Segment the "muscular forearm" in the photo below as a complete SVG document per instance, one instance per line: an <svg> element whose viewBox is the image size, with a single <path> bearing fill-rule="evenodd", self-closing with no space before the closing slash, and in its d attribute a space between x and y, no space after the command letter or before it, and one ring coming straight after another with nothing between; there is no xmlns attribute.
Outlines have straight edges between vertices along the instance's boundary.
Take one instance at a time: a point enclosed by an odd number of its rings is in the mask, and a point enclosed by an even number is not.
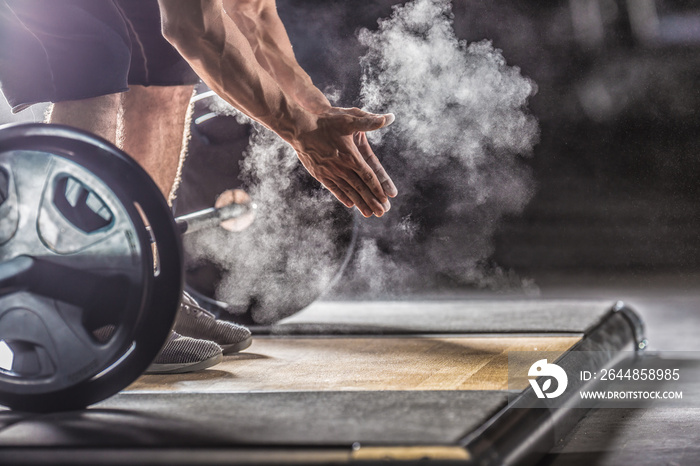
<svg viewBox="0 0 700 466"><path fill-rule="evenodd" d="M274 12L274 18L263 28L270 27L270 36L258 31L259 39L249 40L236 23L224 10L222 0L159 0L163 25L163 33L209 87L235 107L272 130L292 145L305 168L348 207L357 206L365 216L382 215L390 208L387 196L396 196L396 189L369 146L361 141L365 131L372 131L392 123L393 115L375 115L356 109L332 108L296 62L284 28ZM269 20L272 10L258 11L263 23ZM287 45L274 49L277 39ZM245 28L246 19L239 17L238 22Z"/></svg>
<svg viewBox="0 0 700 466"><path fill-rule="evenodd" d="M231 19L223 11L221 0L160 0L164 36L172 43L209 87L234 106L274 131L289 142L296 140L301 132L313 131L316 124L315 116L283 91L279 85L258 63L246 38Z"/></svg>
<svg viewBox="0 0 700 466"><path fill-rule="evenodd" d="M314 85L310 77L297 62L285 28L277 13L275 0L223 0L224 9L228 15L235 23L248 41L258 62L272 77L286 93L294 98L303 106L309 110L318 113L328 110L331 106L327 98Z"/></svg>

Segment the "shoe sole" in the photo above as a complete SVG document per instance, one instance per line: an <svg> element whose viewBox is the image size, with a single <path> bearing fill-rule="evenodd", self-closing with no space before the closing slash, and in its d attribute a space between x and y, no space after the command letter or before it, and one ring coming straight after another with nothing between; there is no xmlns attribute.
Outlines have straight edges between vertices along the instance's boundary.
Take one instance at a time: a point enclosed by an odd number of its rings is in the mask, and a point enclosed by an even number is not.
<svg viewBox="0 0 700 466"><path fill-rule="evenodd" d="M251 346L253 338L249 337L237 343L226 345L220 345L223 351L223 354L229 354L239 352L244 350Z"/></svg>
<svg viewBox="0 0 700 466"><path fill-rule="evenodd" d="M195 363L162 364L155 363L150 365L144 374L176 374L193 372L203 370L218 364L223 360L223 354L219 353L206 360Z"/></svg>

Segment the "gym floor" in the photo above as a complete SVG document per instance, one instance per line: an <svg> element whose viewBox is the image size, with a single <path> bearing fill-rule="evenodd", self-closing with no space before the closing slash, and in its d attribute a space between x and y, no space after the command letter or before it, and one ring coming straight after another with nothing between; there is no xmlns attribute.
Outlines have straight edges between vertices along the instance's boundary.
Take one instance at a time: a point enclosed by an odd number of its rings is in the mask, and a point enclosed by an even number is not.
<svg viewBox="0 0 700 466"><path fill-rule="evenodd" d="M559 355L580 340L580 334L541 336L516 334L499 338L475 335L409 336L303 335L262 335L246 353L227 357L221 365L199 373L167 376L144 375L124 391L78 416L51 415L39 417L5 414L0 439L3 445L53 446L77 442L82 447L108 447L136 435L150 446L175 447L180 443L214 442L264 445L266 435L273 440L272 451L287 443L315 441L323 446L325 440L364 435L359 441L392 443L398 437L410 443L443 445L453 443L497 409L503 398L493 399L489 394L506 389L506 351L545 351ZM700 319L696 311L700 303L700 276L668 275L615 277L598 275L537 277L538 296L523 296L518 293L454 292L380 304L384 307L424 316L413 324L418 326L445 303L463 303L473 310L494 311L499 302L520 303L525 320L528 308L562 300L612 302L623 299L644 319L649 346L646 351L672 357L675 351L697 351L700 344L694 334ZM544 465L695 464L700 460L700 447L696 444L700 407L688 409L687 399L683 408L603 409L590 411L539 463ZM374 311L371 304L360 310L353 301L320 301L310 309L358 309L358 322ZM405 425L392 425L379 415L400 406L411 409L410 415L404 414ZM309 455L293 459L287 451L280 461L314 461ZM443 314L459 325L459 319L449 310ZM509 317L510 325L523 325L519 317ZM184 414L195 410L191 422ZM486 324L476 320L475 329ZM456 414L468 412L471 419ZM337 318L330 312L329 323Z"/></svg>
<svg viewBox="0 0 700 466"><path fill-rule="evenodd" d="M700 426L700 400L696 400L691 409L654 408L650 409L601 409L590 412L571 432L565 440L548 454L541 465L619 465L626 464L649 465L687 465L700 463L700 446L697 442L697 433ZM697 330L700 326L700 276L690 274L620 275L615 277L604 274L584 276L542 276L538 281L543 297L596 298L608 297L623 300L631 305L644 321L649 345L647 352L673 357L673 352L697 352L700 348Z"/></svg>

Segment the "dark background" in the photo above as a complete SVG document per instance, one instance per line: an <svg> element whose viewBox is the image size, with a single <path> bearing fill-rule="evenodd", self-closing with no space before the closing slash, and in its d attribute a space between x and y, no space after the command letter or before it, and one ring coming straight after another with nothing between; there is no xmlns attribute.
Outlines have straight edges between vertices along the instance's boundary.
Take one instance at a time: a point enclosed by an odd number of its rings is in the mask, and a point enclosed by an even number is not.
<svg viewBox="0 0 700 466"><path fill-rule="evenodd" d="M530 101L530 108L540 122L541 136L530 161L537 183L536 194L522 215L504 220L496 236L493 262L524 275L548 272L691 273L700 265L700 204L698 198L700 167L700 85L700 2L688 0L545 0L534 2L507 0L459 0L454 2L454 22L458 37L472 42L489 38L509 62L537 83L539 91ZM340 90L342 105L358 105L360 69L358 59L364 52L355 36L359 27L376 28L378 18L390 16L394 0L350 1L278 0L279 11L295 47L298 60L322 90ZM22 120L41 121L43 109L38 106L12 117L2 101L0 123ZM240 136L244 148L246 134Z"/></svg>
<svg viewBox="0 0 700 466"><path fill-rule="evenodd" d="M700 2L684 0L669 1L557 0L530 2L507 0L464 0L453 2L454 22L458 38L473 41L491 39L507 60L536 82L540 91L530 100L530 108L540 121L541 137L530 162L537 182L537 192L522 216L505 219L497 235L494 261L506 269L537 275L542 272L589 271L684 274L700 266L700 203L697 199L700 173ZM279 12L288 29L298 59L320 89L342 89L342 105L357 105L361 69L356 58L364 53L354 36L359 27L376 28L377 18L389 16L396 1L384 0L363 2L291 0L279 2Z"/></svg>

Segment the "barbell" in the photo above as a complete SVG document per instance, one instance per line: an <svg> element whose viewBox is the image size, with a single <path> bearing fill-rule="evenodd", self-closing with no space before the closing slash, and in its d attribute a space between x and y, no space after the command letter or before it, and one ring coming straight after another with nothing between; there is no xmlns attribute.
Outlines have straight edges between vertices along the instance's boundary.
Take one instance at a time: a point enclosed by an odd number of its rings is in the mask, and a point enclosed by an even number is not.
<svg viewBox="0 0 700 466"><path fill-rule="evenodd" d="M183 287L182 233L220 225L222 221L252 214L254 204L231 204L173 218L170 208L153 181L133 159L108 142L88 133L60 125L20 124L0 127L0 403L13 409L38 412L77 409L96 403L122 390L144 372L160 350L174 322Z"/></svg>

